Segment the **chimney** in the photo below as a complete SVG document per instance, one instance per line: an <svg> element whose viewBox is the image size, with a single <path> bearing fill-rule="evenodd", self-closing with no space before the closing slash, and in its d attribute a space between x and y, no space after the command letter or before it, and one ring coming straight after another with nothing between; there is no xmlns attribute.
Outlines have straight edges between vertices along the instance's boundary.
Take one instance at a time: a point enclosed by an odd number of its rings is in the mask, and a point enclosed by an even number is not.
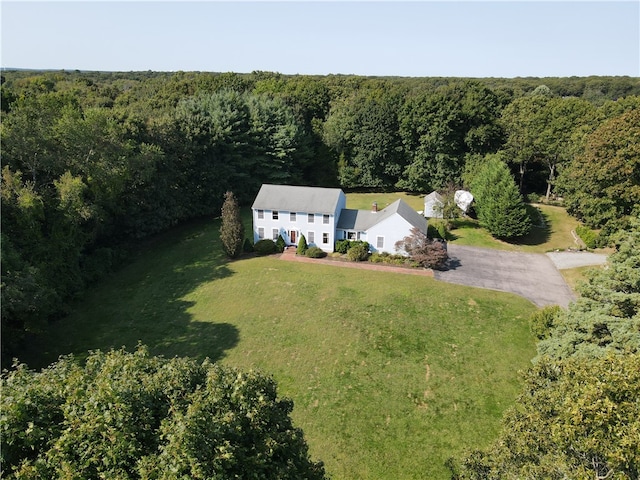
<svg viewBox="0 0 640 480"><path fill-rule="evenodd" d="M372 212L377 213L378 209L378 207L377 202L373 202L372 207Z"/></svg>

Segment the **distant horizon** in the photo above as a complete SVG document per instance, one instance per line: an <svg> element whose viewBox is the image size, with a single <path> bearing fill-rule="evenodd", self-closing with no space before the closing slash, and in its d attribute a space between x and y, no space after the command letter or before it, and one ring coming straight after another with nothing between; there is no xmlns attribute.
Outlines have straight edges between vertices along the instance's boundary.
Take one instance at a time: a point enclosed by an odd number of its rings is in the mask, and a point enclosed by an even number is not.
<svg viewBox="0 0 640 480"><path fill-rule="evenodd" d="M297 76L320 77L336 76L353 77L386 78L419 79L420 78L447 78L470 79L541 79L588 78L636 78L640 79L640 75L582 75L560 76L523 76L509 77L487 76L448 76L440 75L418 76L390 75L367 75L338 73L320 74L292 74L274 71L255 70L248 72L222 71L184 70L88 70L69 68L49 68L9 67L1 66L0 71L48 72L95 73L117 73L121 74L132 73L157 73L164 74L187 73L226 74L250 75L257 72L268 73L290 77Z"/></svg>
<svg viewBox="0 0 640 480"><path fill-rule="evenodd" d="M511 78L640 77L640 1L400 1L258 1L206 1L188 2L166 1L25 1L2 1L1 5L2 68L34 70L74 70L98 72L174 72L247 73L263 71L292 75L391 77Z"/></svg>

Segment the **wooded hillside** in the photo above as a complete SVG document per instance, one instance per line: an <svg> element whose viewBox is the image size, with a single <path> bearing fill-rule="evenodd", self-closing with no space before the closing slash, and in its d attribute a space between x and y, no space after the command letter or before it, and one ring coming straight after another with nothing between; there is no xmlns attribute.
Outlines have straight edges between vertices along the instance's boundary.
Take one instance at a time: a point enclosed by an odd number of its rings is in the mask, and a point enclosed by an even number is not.
<svg viewBox="0 0 640 480"><path fill-rule="evenodd" d="M225 191L233 191L241 204L248 204L264 182L334 186L350 189L402 190L423 193L453 185L462 186L462 173L470 159L480 163L486 154L496 154L510 166L522 193L563 194L571 212L590 225L615 232L638 207L638 155L628 146L637 145L640 79L624 77L484 79L430 78L382 78L347 76L288 76L266 72L243 74L130 72L126 73L2 71L2 349L5 360L28 333L36 333L50 320L66 313L68 302L82 293L85 286L111 270L125 256L127 244L192 218L219 215ZM611 174L602 186L596 168ZM586 169L592 176L578 175ZM620 146L613 151L604 145Z"/></svg>

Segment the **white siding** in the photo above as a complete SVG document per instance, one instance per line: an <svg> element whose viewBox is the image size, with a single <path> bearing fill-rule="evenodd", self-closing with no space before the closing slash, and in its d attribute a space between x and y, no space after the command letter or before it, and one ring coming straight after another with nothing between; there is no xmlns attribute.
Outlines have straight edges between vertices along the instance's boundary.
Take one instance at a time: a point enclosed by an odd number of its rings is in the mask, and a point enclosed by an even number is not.
<svg viewBox="0 0 640 480"><path fill-rule="evenodd" d="M263 209L263 218L258 218L258 210L253 208L253 233L254 243L259 240L258 229L264 228L265 238L271 238L271 233L274 228L277 228L287 244L295 245L299 241L300 235L304 234L306 238L309 231L314 231L315 245L328 252L333 252L336 239L336 227L340 212L346 207L346 196L341 192L334 212L329 215L329 224L323 223L323 214L315 212L302 212L296 211L295 221L291 221L291 211L283 210L278 210L278 220L273 220L271 210ZM314 223L309 223L308 214L314 213ZM328 243L322 243L324 233L328 233ZM291 238L290 234L292 230L295 232L295 242L291 242Z"/></svg>
<svg viewBox="0 0 640 480"><path fill-rule="evenodd" d="M371 247L371 251L376 252L386 252L392 254L397 254L402 253L395 250L395 243L398 241L411 234L412 225L399 215L393 215L380 223L375 225L368 230L367 234ZM384 237L384 247L379 250L376 246L378 237Z"/></svg>

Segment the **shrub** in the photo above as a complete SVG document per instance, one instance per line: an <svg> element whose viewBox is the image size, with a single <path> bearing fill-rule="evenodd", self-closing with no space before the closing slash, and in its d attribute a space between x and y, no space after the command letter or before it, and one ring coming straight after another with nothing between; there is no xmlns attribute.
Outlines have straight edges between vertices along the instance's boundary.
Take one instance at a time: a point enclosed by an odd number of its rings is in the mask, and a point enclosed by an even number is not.
<svg viewBox="0 0 640 480"><path fill-rule="evenodd" d="M369 258L369 261L373 263L383 263L386 261L385 260L381 253L375 252L371 254Z"/></svg>
<svg viewBox="0 0 640 480"><path fill-rule="evenodd" d="M351 241L347 240L337 240L335 244L335 251L338 253L342 254L346 254L350 246Z"/></svg>
<svg viewBox="0 0 640 480"><path fill-rule="evenodd" d="M547 306L533 313L529 318L531 332L540 340L542 340L549 337L551 330L554 326L555 320L562 311L560 307L556 305Z"/></svg>
<svg viewBox="0 0 640 480"><path fill-rule="evenodd" d="M368 242L360 240L344 240L340 240L336 241L335 246L335 252L342 254L347 254L348 250L357 245L364 245L368 251L371 248Z"/></svg>
<svg viewBox="0 0 640 480"><path fill-rule="evenodd" d="M586 247L592 249L597 247L598 241L598 234L586 226L584 225L578 225L576 228L576 233L582 240L585 243Z"/></svg>
<svg viewBox="0 0 640 480"><path fill-rule="evenodd" d="M279 235L275 243L277 252L282 253L284 250L286 246L286 243L282 235Z"/></svg>
<svg viewBox="0 0 640 480"><path fill-rule="evenodd" d="M313 246L313 247L308 248L305 254L307 257L312 258L323 258L328 254L320 248L318 247Z"/></svg>
<svg viewBox="0 0 640 480"><path fill-rule="evenodd" d="M254 246L254 250L256 254L262 256L271 254L276 253L277 249L275 242L269 239L262 239L257 242Z"/></svg>
<svg viewBox="0 0 640 480"><path fill-rule="evenodd" d="M296 253L298 254L296 255L305 255L305 254L308 249L308 245L306 239L304 235L301 235L300 239L299 240Z"/></svg>
<svg viewBox="0 0 640 480"><path fill-rule="evenodd" d="M243 252L248 253L250 253L254 251L254 248L252 242L247 238L246 237L243 243Z"/></svg>
<svg viewBox="0 0 640 480"><path fill-rule="evenodd" d="M361 242L359 243L355 243L351 246L347 252L347 257L352 261L366 261L369 255L369 246L367 242Z"/></svg>
<svg viewBox="0 0 640 480"><path fill-rule="evenodd" d="M413 227L411 231L411 235L405 237L394 244L397 251L405 251L415 263L426 268L441 269L445 267L448 257L446 247L443 242L430 239L422 232L417 228Z"/></svg>

